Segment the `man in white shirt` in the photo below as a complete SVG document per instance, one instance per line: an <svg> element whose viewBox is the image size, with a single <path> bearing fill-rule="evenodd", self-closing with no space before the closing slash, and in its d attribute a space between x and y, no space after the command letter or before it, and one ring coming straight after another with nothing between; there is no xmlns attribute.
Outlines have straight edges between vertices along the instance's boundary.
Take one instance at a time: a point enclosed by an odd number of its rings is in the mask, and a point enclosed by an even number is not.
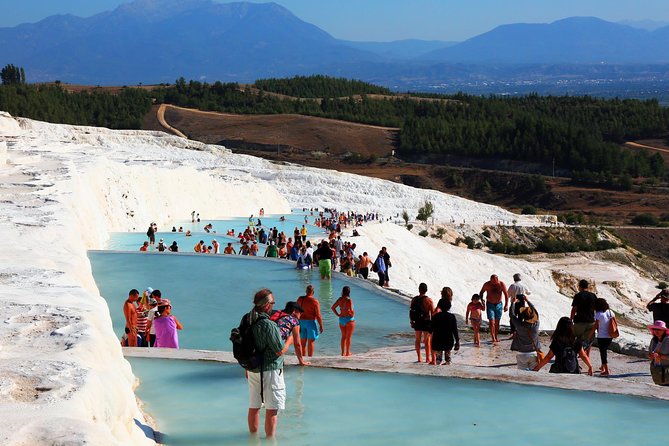
<svg viewBox="0 0 669 446"><path fill-rule="evenodd" d="M508 295L512 304L515 302L517 296L522 295L527 296L531 294L530 290L521 282L521 274L517 273L513 275L514 283L508 287ZM511 335L510 339L512 338L515 331L515 327L511 322L510 327Z"/></svg>

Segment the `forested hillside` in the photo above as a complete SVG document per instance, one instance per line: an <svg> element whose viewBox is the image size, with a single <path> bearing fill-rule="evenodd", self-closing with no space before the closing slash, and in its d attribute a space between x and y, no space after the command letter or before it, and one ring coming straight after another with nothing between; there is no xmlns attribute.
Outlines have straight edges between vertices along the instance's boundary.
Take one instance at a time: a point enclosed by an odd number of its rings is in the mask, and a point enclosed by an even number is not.
<svg viewBox="0 0 669 446"><path fill-rule="evenodd" d="M151 110L151 98L146 92L136 89L123 89L121 93L117 95L106 93L71 93L67 92L57 85L45 85L39 86L24 84L18 85L4 85L0 87L0 110L6 111L15 116L27 117L33 119L56 123L97 126L119 129L140 129L145 115Z"/></svg>
<svg viewBox="0 0 669 446"><path fill-rule="evenodd" d="M584 181L614 175L661 177L666 173L661 155L642 151L631 151L620 146L624 141L665 136L669 131L669 109L661 107L656 100L611 100L588 97L560 97L531 95L523 97L484 97L467 95L431 96L425 100L405 96L388 99L374 99L363 92L389 93L383 89L362 82L318 76L257 81L260 91L242 88L236 83L204 83L179 79L175 85L158 87L150 91L128 88L117 95L106 93L68 93L56 86L6 85L0 88L0 108L16 115L54 122L103 126L114 128L138 128L152 101L212 111L246 114L277 114L294 113L399 128L398 154L409 159L433 155L452 154L467 157L509 159L540 163L571 171L574 177ZM264 90L300 97L321 97L321 100L283 98L268 94Z"/></svg>
<svg viewBox="0 0 669 446"><path fill-rule="evenodd" d="M344 78L336 78L320 75L313 76L296 76L292 78L284 79L278 79L274 78L257 80L253 85L260 90L302 98L332 98L365 94L381 94L388 95L392 94L389 89L358 80L351 80Z"/></svg>

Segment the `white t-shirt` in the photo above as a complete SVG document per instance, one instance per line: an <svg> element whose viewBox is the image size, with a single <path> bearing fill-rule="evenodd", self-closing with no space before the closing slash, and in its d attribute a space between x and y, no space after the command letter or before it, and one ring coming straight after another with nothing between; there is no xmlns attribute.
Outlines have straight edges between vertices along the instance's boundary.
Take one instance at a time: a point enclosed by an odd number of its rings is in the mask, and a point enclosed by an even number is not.
<svg viewBox="0 0 669 446"><path fill-rule="evenodd" d="M519 281L514 283L508 287L508 294L510 298L515 298L519 295L523 295L527 296L531 294L528 288L523 284Z"/></svg>
<svg viewBox="0 0 669 446"><path fill-rule="evenodd" d="M603 312L597 311L595 314L595 319L598 323L597 338L612 338L609 332L610 320L615 316L610 309Z"/></svg>

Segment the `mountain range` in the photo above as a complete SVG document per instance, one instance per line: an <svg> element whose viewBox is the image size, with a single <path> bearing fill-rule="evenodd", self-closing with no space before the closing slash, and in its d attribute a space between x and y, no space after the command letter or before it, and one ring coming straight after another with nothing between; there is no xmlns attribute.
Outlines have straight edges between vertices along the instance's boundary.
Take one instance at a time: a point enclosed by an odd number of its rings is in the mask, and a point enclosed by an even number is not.
<svg viewBox="0 0 669 446"><path fill-rule="evenodd" d="M54 81L94 84L126 84L172 82L180 76L190 79L248 82L258 78L313 74L343 75L368 80L382 76L385 71L394 75L380 81L387 85L406 81L408 77L426 79L447 78L453 71L475 73L477 66L488 72L509 65L517 72L519 65L535 66L561 64L652 64L669 63L669 25L652 31L593 18L568 18L548 24L514 24L502 26L462 42L407 40L392 42L351 42L337 39L321 29L298 18L285 8L274 3L216 3L211 0L137 0L110 11L85 18L68 15L51 16L39 22L0 29L0 65L11 63L25 68L29 81Z"/></svg>

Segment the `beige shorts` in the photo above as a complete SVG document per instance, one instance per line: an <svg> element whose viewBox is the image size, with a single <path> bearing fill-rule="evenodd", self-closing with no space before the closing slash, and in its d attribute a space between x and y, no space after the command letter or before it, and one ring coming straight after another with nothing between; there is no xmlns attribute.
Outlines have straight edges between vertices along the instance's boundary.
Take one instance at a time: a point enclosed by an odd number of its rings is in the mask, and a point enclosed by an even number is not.
<svg viewBox="0 0 669 446"><path fill-rule="evenodd" d="M263 372L264 404L265 408L271 410L281 410L285 409L286 392L283 374L283 370L272 370ZM259 409L263 405L261 397L260 373L248 372L249 396L249 408L254 409Z"/></svg>

